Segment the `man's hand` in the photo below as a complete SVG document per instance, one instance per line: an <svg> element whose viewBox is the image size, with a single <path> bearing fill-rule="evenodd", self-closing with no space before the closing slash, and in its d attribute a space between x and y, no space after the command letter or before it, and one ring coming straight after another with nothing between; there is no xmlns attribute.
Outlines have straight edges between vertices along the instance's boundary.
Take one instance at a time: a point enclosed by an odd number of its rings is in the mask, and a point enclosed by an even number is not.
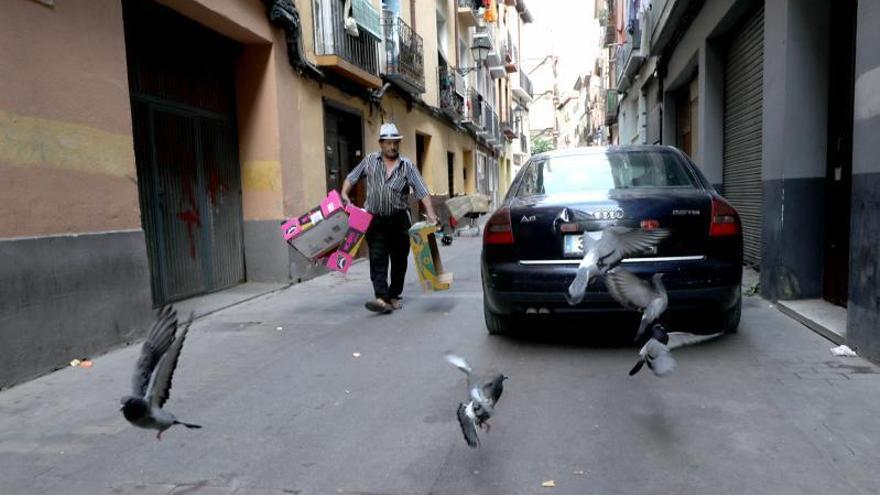
<svg viewBox="0 0 880 495"><path fill-rule="evenodd" d="M341 206L346 207L350 204L351 204L351 201L347 194L342 194L341 197L343 205Z"/></svg>
<svg viewBox="0 0 880 495"><path fill-rule="evenodd" d="M438 223L438 219L435 213L431 211L427 213L427 218L428 222L432 224L436 224Z"/></svg>

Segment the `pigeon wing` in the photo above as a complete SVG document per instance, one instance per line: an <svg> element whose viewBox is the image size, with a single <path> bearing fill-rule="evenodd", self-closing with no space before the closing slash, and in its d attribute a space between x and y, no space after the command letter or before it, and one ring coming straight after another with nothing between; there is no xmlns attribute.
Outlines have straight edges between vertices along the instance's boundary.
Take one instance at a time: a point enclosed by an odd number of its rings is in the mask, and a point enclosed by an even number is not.
<svg viewBox="0 0 880 495"><path fill-rule="evenodd" d="M447 353L444 358L450 363L468 375L472 373L472 370L468 362L462 357L453 353Z"/></svg>
<svg viewBox="0 0 880 495"><path fill-rule="evenodd" d="M666 229L658 229L646 230L615 226L607 228L603 233L603 243L606 243L607 248L615 253L613 257L615 262L620 260L626 257L643 253L669 236L670 232Z"/></svg>
<svg viewBox="0 0 880 495"><path fill-rule="evenodd" d="M177 314L171 305L161 308L142 346L140 355L136 363L134 372L132 376L132 395L139 397L145 397L150 379L157 364L168 349L172 342L177 324Z"/></svg>
<svg viewBox="0 0 880 495"><path fill-rule="evenodd" d="M627 308L638 310L644 310L658 295L652 287L627 270L617 268L608 272L605 276L605 283L611 296L622 305Z"/></svg>
<svg viewBox="0 0 880 495"><path fill-rule="evenodd" d="M479 445L479 441L474 420L466 415L466 406L460 403L457 410L457 417L466 443L472 448L477 448Z"/></svg>
<svg viewBox="0 0 880 495"><path fill-rule="evenodd" d="M193 316L191 315L189 319L180 331L169 348L167 353L162 357L159 363L148 394L148 398L151 404L161 408L170 396L170 391L172 384L172 378L178 363L179 358L187 333L192 322Z"/></svg>
<svg viewBox="0 0 880 495"><path fill-rule="evenodd" d="M723 335L723 332L707 335L699 335L683 332L668 332L669 341L667 344L668 349L672 350L678 348L701 343L706 341L715 339Z"/></svg>

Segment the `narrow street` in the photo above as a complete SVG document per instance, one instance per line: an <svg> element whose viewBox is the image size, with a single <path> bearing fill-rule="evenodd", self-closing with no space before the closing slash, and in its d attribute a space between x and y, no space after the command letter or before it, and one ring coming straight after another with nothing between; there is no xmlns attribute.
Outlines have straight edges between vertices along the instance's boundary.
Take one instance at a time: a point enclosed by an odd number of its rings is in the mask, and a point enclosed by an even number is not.
<svg viewBox="0 0 880 495"><path fill-rule="evenodd" d="M677 350L678 370L662 380L646 372L628 377L638 349L613 336L614 328L556 329L545 323L535 324L531 335L515 338L490 337L483 324L479 267L480 238L463 237L441 250L447 266L456 276L449 292L422 294L410 265L403 310L387 316L370 315L361 305L370 294L366 262L357 263L346 277L333 273L198 319L185 344L167 408L182 420L202 424L203 430L170 429L159 442L150 431L131 428L118 411L118 399L127 392L139 344L95 357L92 369L69 368L0 392L0 492L69 495L102 493L145 494L420 494L879 493L880 425L871 412L880 409L880 368L862 359L832 357L830 343L755 296L746 299L740 332L699 346ZM465 393L464 376L441 357L447 349L463 353L476 368L497 370L509 375L491 432L481 434L482 446L474 451L465 445L454 412Z"/></svg>

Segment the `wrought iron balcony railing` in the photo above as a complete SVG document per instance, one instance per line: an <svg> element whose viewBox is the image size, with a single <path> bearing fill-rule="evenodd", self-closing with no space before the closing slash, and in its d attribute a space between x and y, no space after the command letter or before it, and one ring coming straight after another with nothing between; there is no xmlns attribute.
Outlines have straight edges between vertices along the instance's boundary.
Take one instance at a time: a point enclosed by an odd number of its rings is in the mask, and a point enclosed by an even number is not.
<svg viewBox="0 0 880 495"><path fill-rule="evenodd" d="M616 89L610 89L606 91L605 123L607 125L614 124L617 120L618 103L619 96Z"/></svg>
<svg viewBox="0 0 880 495"><path fill-rule="evenodd" d="M468 87L465 104L464 115L461 123L473 132L479 134L482 130L484 125L483 102L482 97L475 87Z"/></svg>
<svg viewBox="0 0 880 495"><path fill-rule="evenodd" d="M463 77L449 65L441 63L438 69L439 86L440 94L440 107L442 111L457 122L461 121L465 115L465 105L467 94Z"/></svg>
<svg viewBox="0 0 880 495"><path fill-rule="evenodd" d="M315 48L318 65L346 76L366 86L377 87L381 85L379 74L379 43L381 36L381 27L378 14L368 0L355 0L358 14L357 37L346 31L343 9L343 0L320 0L315 3L314 20Z"/></svg>
<svg viewBox="0 0 880 495"><path fill-rule="evenodd" d="M513 84L514 95L518 97L525 105L531 102L533 98L533 87L531 81L524 71L519 71L518 83Z"/></svg>
<svg viewBox="0 0 880 495"><path fill-rule="evenodd" d="M462 26L467 27L473 27L477 25L478 21L478 11L482 6L482 0L458 0L457 4L458 6L458 18Z"/></svg>
<svg viewBox="0 0 880 495"><path fill-rule="evenodd" d="M618 72L617 77L617 89L622 92L629 87L630 79L637 71L644 59L640 50L642 34L641 31L641 24L638 19L632 19L627 29L627 38L625 43L618 48L616 60Z"/></svg>
<svg viewBox="0 0 880 495"><path fill-rule="evenodd" d="M386 77L411 93L418 94L424 93L425 89L423 38L401 19L388 11L384 11L383 23L385 39Z"/></svg>

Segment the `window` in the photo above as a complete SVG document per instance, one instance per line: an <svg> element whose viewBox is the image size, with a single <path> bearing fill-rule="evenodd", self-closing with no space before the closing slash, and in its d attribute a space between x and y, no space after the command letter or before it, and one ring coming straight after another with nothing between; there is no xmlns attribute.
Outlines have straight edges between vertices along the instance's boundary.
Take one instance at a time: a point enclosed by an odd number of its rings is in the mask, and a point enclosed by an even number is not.
<svg viewBox="0 0 880 495"><path fill-rule="evenodd" d="M673 152L659 151L628 151L559 156L540 161L532 162L524 172L517 190L516 197L553 194L589 192L636 188L672 188L676 187L691 188L695 187L695 180L680 160Z"/></svg>

